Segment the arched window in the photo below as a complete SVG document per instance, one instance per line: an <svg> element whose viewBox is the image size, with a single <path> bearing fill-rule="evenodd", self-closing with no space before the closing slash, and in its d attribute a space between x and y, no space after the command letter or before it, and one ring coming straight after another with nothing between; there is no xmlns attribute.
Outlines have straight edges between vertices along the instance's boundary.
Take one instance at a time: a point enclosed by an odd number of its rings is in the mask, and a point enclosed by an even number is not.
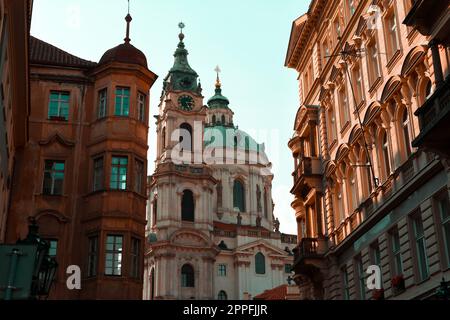
<svg viewBox="0 0 450 320"><path fill-rule="evenodd" d="M228 300L228 299L227 295L225 291L221 290L218 295L218 300Z"/></svg>
<svg viewBox="0 0 450 320"><path fill-rule="evenodd" d="M356 177L354 170L350 166L348 173L348 183L350 188L350 192L351 200L349 203L351 211L354 211L358 206L359 201L358 192L358 187Z"/></svg>
<svg viewBox="0 0 450 320"><path fill-rule="evenodd" d="M158 207L157 198L156 196L153 202L152 219L152 225L153 227L156 226L157 220L157 213Z"/></svg>
<svg viewBox="0 0 450 320"><path fill-rule="evenodd" d="M192 191L190 190L185 190L183 191L181 207L182 207L182 221L185 221L194 222L195 210L194 196Z"/></svg>
<svg viewBox="0 0 450 320"><path fill-rule="evenodd" d="M161 145L163 152L166 147L166 129L165 126L162 130L161 139Z"/></svg>
<svg viewBox="0 0 450 320"><path fill-rule="evenodd" d="M179 141L181 145L182 150L187 151L191 151L193 150L192 145L193 139L192 133L192 129L191 125L187 123L184 123L180 125L180 137Z"/></svg>
<svg viewBox="0 0 450 320"><path fill-rule="evenodd" d="M408 110L406 108L403 110L402 121L402 131L404 140L405 150L408 157L410 156L412 152L411 149L411 145L409 131L409 123L410 123L408 114Z"/></svg>
<svg viewBox="0 0 450 320"><path fill-rule="evenodd" d="M390 174L391 170L390 165L389 148L389 144L388 139L387 132L383 132L382 137L382 151L382 159L384 166L385 179L387 179Z"/></svg>
<svg viewBox="0 0 450 320"><path fill-rule="evenodd" d="M234 181L233 192L233 206L234 208L238 208L240 212L245 212L245 190L243 185L241 181L240 180L236 180Z"/></svg>
<svg viewBox="0 0 450 320"><path fill-rule="evenodd" d="M215 125L217 121L216 122L216 117L214 114L212 117L212 124Z"/></svg>
<svg viewBox="0 0 450 320"><path fill-rule="evenodd" d="M187 287L191 288L195 287L195 279L194 270L192 266L188 264L186 264L182 266L181 273L181 286L183 287Z"/></svg>
<svg viewBox="0 0 450 320"><path fill-rule="evenodd" d="M225 117L223 114L221 117L221 121L223 125L225 124L226 120L225 121Z"/></svg>
<svg viewBox="0 0 450 320"><path fill-rule="evenodd" d="M255 270L256 274L265 274L266 272L265 260L265 256L260 252L258 252L255 256Z"/></svg>

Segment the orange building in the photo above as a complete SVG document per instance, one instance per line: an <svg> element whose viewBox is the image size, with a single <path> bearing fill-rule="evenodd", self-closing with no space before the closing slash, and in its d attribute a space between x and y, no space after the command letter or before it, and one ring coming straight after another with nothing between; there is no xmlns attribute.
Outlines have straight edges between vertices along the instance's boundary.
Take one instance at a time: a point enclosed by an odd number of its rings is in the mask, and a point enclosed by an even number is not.
<svg viewBox="0 0 450 320"><path fill-rule="evenodd" d="M0 7L0 79L1 83L0 116L0 243L4 242L9 204L16 154L16 150L23 148L27 142L28 136L29 90L28 65L28 47L32 7L33 1L27 0L0 0Z"/></svg>
<svg viewBox="0 0 450 320"><path fill-rule="evenodd" d="M59 299L140 299L142 295L143 252L146 220L146 191L149 109L149 91L157 76L148 69L146 57L142 52L130 44L129 33L131 18L130 14L126 17L127 33L123 43L107 51L98 63L83 60L36 38L30 38L30 94L29 140L24 147L16 152L16 165L6 238L9 243L25 237L30 218L36 219L39 226L39 234L51 243L50 254L56 256L59 265L55 286L52 290L50 298ZM81 268L81 290L68 291L66 268L74 264Z"/></svg>
<svg viewBox="0 0 450 320"><path fill-rule="evenodd" d="M421 299L434 298L442 278L450 280L450 205L449 201L450 173L448 161L427 149L416 148L411 142L419 136L421 128L414 113L436 93L442 90L440 82L450 74L450 52L448 48L436 46L428 35L422 35L416 29L402 24L411 10L430 1L393 1L344 0L313 0L306 14L294 20L285 65L298 71L300 104L294 123L294 136L289 142L295 164L293 193L296 200L291 204L296 213L299 243L295 251L295 279L300 288L302 299ZM368 288L366 279L369 266L378 266L381 273L381 288ZM436 21L448 21L448 10L443 10L443 18ZM422 120L422 128L428 123Z"/></svg>

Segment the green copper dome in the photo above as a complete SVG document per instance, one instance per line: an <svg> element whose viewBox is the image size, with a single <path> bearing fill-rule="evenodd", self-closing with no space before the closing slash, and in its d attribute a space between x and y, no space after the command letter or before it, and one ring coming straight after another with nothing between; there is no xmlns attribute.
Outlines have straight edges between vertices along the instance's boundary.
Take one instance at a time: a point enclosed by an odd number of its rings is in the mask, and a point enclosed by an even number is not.
<svg viewBox="0 0 450 320"><path fill-rule="evenodd" d="M222 95L222 91L220 86L216 86L215 93L215 95L209 99L207 103L209 107L209 108L213 109L222 108L228 108L230 101L229 103L229 99Z"/></svg>
<svg viewBox="0 0 450 320"><path fill-rule="evenodd" d="M247 151L260 152L265 152L264 144L258 144L250 135L245 132L234 127L228 127L220 125L205 127L204 136L205 141L204 142L205 147L226 148L236 148Z"/></svg>

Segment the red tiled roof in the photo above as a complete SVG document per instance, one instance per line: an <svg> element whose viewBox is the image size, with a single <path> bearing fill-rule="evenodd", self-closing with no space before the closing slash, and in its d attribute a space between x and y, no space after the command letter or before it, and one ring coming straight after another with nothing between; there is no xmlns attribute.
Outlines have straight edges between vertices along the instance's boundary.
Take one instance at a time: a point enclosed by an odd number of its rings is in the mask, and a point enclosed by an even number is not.
<svg viewBox="0 0 450 320"><path fill-rule="evenodd" d="M79 58L69 53L43 41L32 36L30 36L30 63L35 63L47 65L58 66L62 66L82 68L88 68L95 67L97 63Z"/></svg>
<svg viewBox="0 0 450 320"><path fill-rule="evenodd" d="M263 293L258 295L254 297L254 300L286 300L287 292L287 284L285 284L278 287L268 290L264 291Z"/></svg>

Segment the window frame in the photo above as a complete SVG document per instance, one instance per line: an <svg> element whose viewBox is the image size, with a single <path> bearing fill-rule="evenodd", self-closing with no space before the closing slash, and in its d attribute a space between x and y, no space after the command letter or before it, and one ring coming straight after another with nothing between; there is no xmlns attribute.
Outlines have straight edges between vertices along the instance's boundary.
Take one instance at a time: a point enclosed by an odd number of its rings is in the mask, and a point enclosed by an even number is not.
<svg viewBox="0 0 450 320"><path fill-rule="evenodd" d="M137 103L138 119L141 123L145 123L146 121L146 105L147 95L139 91L138 90L137 99Z"/></svg>
<svg viewBox="0 0 450 320"><path fill-rule="evenodd" d="M114 116L119 117L129 117L130 115L130 107L131 89L130 87L122 86L117 86L115 89L115 101ZM120 100L120 105L118 105L118 100ZM127 106L126 104L127 98L128 99ZM128 95L125 94L128 93Z"/></svg>
<svg viewBox="0 0 450 320"><path fill-rule="evenodd" d="M42 187L42 191L43 195L50 196L62 196L64 193L65 173L66 165L65 160L55 160L47 159L45 160L44 161L44 174ZM62 180L61 183L61 189L59 192L55 192L55 182L60 180ZM46 188L46 183L48 178L45 176L50 173L50 181L51 183L49 192L45 192L48 187ZM63 164L64 168L61 170L57 170L54 168L56 164ZM56 179L55 174L59 174L57 173L61 174L62 172L62 179ZM51 162L53 164L50 170L47 168L47 164Z"/></svg>
<svg viewBox="0 0 450 320"><path fill-rule="evenodd" d="M424 233L423 222L422 216L420 211L417 211L409 216L410 226L412 232L413 238L409 239L412 241L414 258L414 262L416 273L416 282L420 283L426 280L430 277L429 260L427 250L426 241ZM421 227L418 229L419 222Z"/></svg>
<svg viewBox="0 0 450 320"><path fill-rule="evenodd" d="M88 237L88 252L87 273L87 277L89 278L96 277L98 274L98 270L99 248L99 236L97 235L92 235ZM91 245L94 244L94 246Z"/></svg>
<svg viewBox="0 0 450 320"><path fill-rule="evenodd" d="M135 237L131 237L130 246L130 277L136 279L141 279L141 273L140 275L141 269L140 263L141 241L139 238Z"/></svg>
<svg viewBox="0 0 450 320"><path fill-rule="evenodd" d="M71 92L70 91L60 90L50 90L48 106L47 115L49 120L69 121L70 113ZM56 114L51 114L52 110L51 111L51 106L52 102L56 102L57 103L57 107ZM51 95L58 95L58 99L53 99ZM62 96L67 96L67 100L63 99L62 100ZM64 110L66 109L67 115L62 112ZM63 107L63 104L67 104L68 105Z"/></svg>
<svg viewBox="0 0 450 320"><path fill-rule="evenodd" d="M263 276L261 275L266 275L266 259L265 255L261 252L257 252L254 257L255 265L255 274L258 275Z"/></svg>
<svg viewBox="0 0 450 320"><path fill-rule="evenodd" d="M113 155L111 158L111 167L109 181L109 186L110 190L121 191L127 191L128 189L128 175L129 157L125 155ZM122 169L125 168L125 180L121 180L121 169ZM121 163L121 160L123 160L125 159L127 160L126 164ZM114 163L114 159L119 159L119 163ZM117 168L117 172L115 175L113 172L114 168ZM121 187L121 186L124 182L125 184L125 188ZM117 180L113 180L113 177L117 178ZM118 185L114 186L113 187L113 183Z"/></svg>
<svg viewBox="0 0 450 320"><path fill-rule="evenodd" d="M93 159L93 186L92 188L93 192L103 191L105 188L105 158L103 155ZM98 167L97 164L100 160L101 162L101 167Z"/></svg>
<svg viewBox="0 0 450 320"><path fill-rule="evenodd" d="M103 119L107 117L108 115L108 88L103 88L98 91L98 102L97 119Z"/></svg>
<svg viewBox="0 0 450 320"><path fill-rule="evenodd" d="M227 277L227 265L225 264L218 264L217 271L218 276L221 277Z"/></svg>
<svg viewBox="0 0 450 320"><path fill-rule="evenodd" d="M124 242L124 236L120 234L107 234L105 244L105 258L104 275L110 277L108 276L115 277L121 277L123 274L123 264ZM116 247L119 243L115 240L120 238L121 240L120 244L121 246L117 249ZM107 264L108 260L112 261L111 267L108 267ZM112 244L113 248L108 250L108 244ZM114 239L113 243L108 242L110 237ZM115 274L115 270L119 270L119 274ZM106 270L111 269L111 274ZM112 259L108 259L109 254L112 258Z"/></svg>

